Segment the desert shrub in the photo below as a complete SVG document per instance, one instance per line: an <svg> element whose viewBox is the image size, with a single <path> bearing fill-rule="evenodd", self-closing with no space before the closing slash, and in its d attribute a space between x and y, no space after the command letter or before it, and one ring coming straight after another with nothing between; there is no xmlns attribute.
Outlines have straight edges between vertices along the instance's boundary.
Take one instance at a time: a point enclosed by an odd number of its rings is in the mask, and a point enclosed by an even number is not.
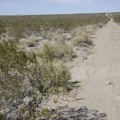
<svg viewBox="0 0 120 120"><path fill-rule="evenodd" d="M80 27L77 27L71 31L73 37L74 36L75 38L75 36L79 36L83 34L83 30L81 28L83 27L78 26Z"/></svg>
<svg viewBox="0 0 120 120"><path fill-rule="evenodd" d="M118 23L119 25L120 23L120 14L119 13L117 14L113 14L114 16L114 21Z"/></svg>
<svg viewBox="0 0 120 120"><path fill-rule="evenodd" d="M57 44L61 44L62 45L66 44L65 41L65 37L61 35L62 36L57 35L53 37L53 41L57 42L55 43Z"/></svg>
<svg viewBox="0 0 120 120"><path fill-rule="evenodd" d="M89 44L87 45L92 45L93 43L92 39L87 35L81 35L83 36L78 36L77 38L77 36L72 39L72 41L71 41L73 46L79 46L83 44L84 43Z"/></svg>
<svg viewBox="0 0 120 120"><path fill-rule="evenodd" d="M44 117L48 119L51 117L50 110L46 108L43 108L41 112L40 111L40 116Z"/></svg>
<svg viewBox="0 0 120 120"><path fill-rule="evenodd" d="M50 40L52 40L53 36L53 32L50 30L46 31L42 31L41 33L44 38Z"/></svg>
<svg viewBox="0 0 120 120"><path fill-rule="evenodd" d="M95 26L93 25L87 25L85 26L79 26L77 27L71 31L74 36L80 35L79 36L86 33L87 34L91 35L91 33L92 35L95 30Z"/></svg>
<svg viewBox="0 0 120 120"><path fill-rule="evenodd" d="M1 113L0 114L0 120L5 120L5 115Z"/></svg>
<svg viewBox="0 0 120 120"><path fill-rule="evenodd" d="M46 61L42 61L40 66L36 68L35 66L32 66L32 73L34 74L30 74L30 82L33 87L33 88L37 88L41 94L46 96L47 95L58 93L60 92L59 89L59 88L63 88L63 91L66 91L67 89L67 85L68 81L70 78L70 73L68 72L68 68L63 64L58 64L51 61L51 62L47 60L46 59L47 58L42 58L42 60L45 59L45 60Z"/></svg>
<svg viewBox="0 0 120 120"><path fill-rule="evenodd" d="M35 39L36 38L28 38L25 44L26 44L26 47L35 47L36 46Z"/></svg>
<svg viewBox="0 0 120 120"><path fill-rule="evenodd" d="M79 27L75 28L72 32L73 36L74 36L71 42L73 46L79 46L83 44L84 43L90 45L94 44L93 43L92 39L90 37L93 33L95 29L95 27L91 25L86 25L88 26Z"/></svg>
<svg viewBox="0 0 120 120"><path fill-rule="evenodd" d="M83 36L80 37L74 37L72 40L72 44L75 46L79 46L81 42L82 44L85 40Z"/></svg>
<svg viewBox="0 0 120 120"><path fill-rule="evenodd" d="M61 62L55 61L53 53L46 44L45 46L44 44L44 52L39 54L39 56L37 56L33 53L29 54L27 54L23 51L19 49L16 43L12 41L8 42L3 41L0 45L0 97L1 98L0 103L0 109L2 110L6 110L4 111L5 117L6 119L11 118L9 119L24 118L27 111L28 113L28 118L33 117L34 117L35 113L35 109L37 97L40 93L41 98L41 102L43 97L53 93L53 94L57 93L58 94L61 90L62 87L62 92L67 90L67 85L68 81L70 78L70 73L67 67ZM29 87L32 87L33 91L30 95L31 99L28 105L26 106L24 102L24 97L25 99L28 95L28 91L27 93ZM18 110L18 106L24 106ZM35 92L39 90L39 94Z"/></svg>
<svg viewBox="0 0 120 120"><path fill-rule="evenodd" d="M43 50L38 53L37 52L37 56L39 59L36 58L36 62L38 59L39 65L33 64L35 65L32 65L30 69L31 69L33 74L30 74L30 81L31 85L37 88L38 88L41 93L46 94L49 90L50 94L53 90L54 91L60 87L63 87L65 90L67 86L66 86L68 81L70 78L70 74L68 69L64 64L64 63L56 61L55 59L55 55L53 50L56 48L51 45L47 43L43 45L42 49Z"/></svg>
<svg viewBox="0 0 120 120"><path fill-rule="evenodd" d="M90 35L93 34L94 30L95 32L95 26L91 25L86 25L88 26L85 26L81 29L85 31L83 32L85 32Z"/></svg>
<svg viewBox="0 0 120 120"><path fill-rule="evenodd" d="M64 62L72 60L72 58L74 58L76 54L75 53L72 47L66 44L62 45L64 44L47 43L49 42L46 43L45 42L41 48L37 50L37 54L41 53L44 54L45 54L46 50L46 47L43 46L47 46L47 47L52 54L53 58L54 58L64 61Z"/></svg>
<svg viewBox="0 0 120 120"><path fill-rule="evenodd" d="M35 33L41 33L43 31L48 31L52 29L53 33L54 32L60 33L64 31L64 32L68 32L77 27L78 26L82 26L94 24L94 25L100 23L106 24L109 20L106 16L105 14L76 14L72 15L54 15L34 16L1 16L0 17L6 24L10 29L9 30L10 35L15 36L17 38L21 38L25 37L25 34L27 34L29 35L34 32Z"/></svg>
<svg viewBox="0 0 120 120"><path fill-rule="evenodd" d="M2 20L0 20L0 34L4 33L5 31L6 33L5 26Z"/></svg>
<svg viewBox="0 0 120 120"><path fill-rule="evenodd" d="M41 99L42 99L46 96L48 96L52 94L58 94L62 92L67 92L68 88L68 80L70 80L71 76L71 75L68 68L66 67L64 63L60 61L56 61L54 58L53 52L45 45L44 46L45 48L44 53L39 53L39 55L32 54L33 57L35 58L33 63L36 63L29 66L30 74L29 72L29 77L30 85L33 87L34 91L39 91L40 96L41 94ZM31 106L31 110L30 107L29 107L25 109L25 108L22 109L23 113L26 111L28 115L27 115L28 117L26 118L30 119L32 116L35 120L36 116L41 117L41 116L50 117L50 114L48 114L49 110L48 109L44 109L40 112L32 112L35 111L36 101L37 97L35 96L34 95L34 100L30 101L32 102L30 103L32 107ZM24 116L21 117L24 118ZM38 58L39 56L39 60Z"/></svg>
<svg viewBox="0 0 120 120"><path fill-rule="evenodd" d="M13 115L11 113L17 106L23 97L24 97L25 93L24 94L25 88L24 83L25 77L25 73L27 70L27 57L23 51L19 51L17 47L16 43L11 41L12 42L7 43L7 42L0 43L0 76L0 91L1 91L0 95L1 99L0 101L1 105L0 107L1 109L5 109L7 111L5 112L9 114L9 116Z"/></svg>

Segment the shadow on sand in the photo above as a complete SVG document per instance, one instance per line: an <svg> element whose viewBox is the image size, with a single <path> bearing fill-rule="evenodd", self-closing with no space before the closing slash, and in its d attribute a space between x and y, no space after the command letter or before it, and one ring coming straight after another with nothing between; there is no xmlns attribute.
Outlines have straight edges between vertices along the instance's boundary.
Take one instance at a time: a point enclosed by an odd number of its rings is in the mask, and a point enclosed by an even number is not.
<svg viewBox="0 0 120 120"><path fill-rule="evenodd" d="M106 113L99 113L98 110L90 110L85 106L83 107L81 107L77 109L73 108L69 109L71 108L65 107L59 107L56 109L52 109L51 112L51 120L106 120L107 118L107 117Z"/></svg>

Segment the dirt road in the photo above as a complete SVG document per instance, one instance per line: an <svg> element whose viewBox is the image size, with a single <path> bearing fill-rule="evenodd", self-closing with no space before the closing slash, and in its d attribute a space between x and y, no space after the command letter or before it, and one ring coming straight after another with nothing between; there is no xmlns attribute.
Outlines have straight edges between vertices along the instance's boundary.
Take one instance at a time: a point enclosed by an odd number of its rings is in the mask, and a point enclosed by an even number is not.
<svg viewBox="0 0 120 120"><path fill-rule="evenodd" d="M72 71L73 79L78 79L83 82L82 83L83 90L81 92L80 88L77 93L77 97L81 97L81 96L85 99L79 103L81 103L81 105L84 105L91 109L96 109L107 114L107 120L120 120L120 26L113 22L112 18L111 20L106 26L101 29L98 30L96 34L96 38L94 39L95 45L95 50L94 48L95 53L90 56L89 57L87 61L82 64L78 65L75 67L74 67Z"/></svg>

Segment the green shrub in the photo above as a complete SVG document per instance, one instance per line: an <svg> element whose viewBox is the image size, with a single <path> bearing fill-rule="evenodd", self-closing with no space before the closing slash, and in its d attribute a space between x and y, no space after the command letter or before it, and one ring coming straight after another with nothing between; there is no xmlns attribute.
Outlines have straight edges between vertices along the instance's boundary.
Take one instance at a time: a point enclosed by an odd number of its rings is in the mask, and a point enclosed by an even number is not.
<svg viewBox="0 0 120 120"><path fill-rule="evenodd" d="M7 115L9 114L9 118L14 119L18 117L20 118L24 118L24 114L28 111L28 118L33 117L35 117L35 106L37 95L38 97L37 90L41 96L41 101L44 96L47 96L51 94L59 94L59 92L64 92L67 91L67 87L68 81L71 77L70 73L67 67L61 62L55 60L53 53L46 44L45 46L44 44L44 52L39 54L37 57L34 53L28 55L23 51L18 48L16 43L12 41L8 42L3 41L0 45L0 94L0 98L1 98L0 102L1 106L0 107L1 111L3 109L8 110L4 113L6 114L6 118L8 117ZM31 97L33 97L29 103L29 106L18 109L18 106L20 106L24 104L23 99L28 95L27 91L28 85L33 88L33 93L35 94L31 94ZM61 90L62 87L62 91Z"/></svg>
<svg viewBox="0 0 120 120"><path fill-rule="evenodd" d="M5 120L5 115L1 113L0 114L0 120Z"/></svg>
<svg viewBox="0 0 120 120"><path fill-rule="evenodd" d="M2 20L0 20L0 34L4 33L5 31L6 33L5 26Z"/></svg>
<svg viewBox="0 0 120 120"><path fill-rule="evenodd" d="M46 108L43 108L41 112L40 111L40 116L43 117L47 118L48 119L51 117L50 110Z"/></svg>
<svg viewBox="0 0 120 120"><path fill-rule="evenodd" d="M16 43L11 41L12 42L7 43L7 42L0 43L0 89L1 93L0 94L0 98L2 98L0 102L2 106L2 108L6 109L6 107L8 111L6 112L10 113L16 105L18 105L21 98L23 98L25 93L24 92L25 88L24 87L25 74L27 70L27 58L26 54L22 51L20 51L17 47Z"/></svg>

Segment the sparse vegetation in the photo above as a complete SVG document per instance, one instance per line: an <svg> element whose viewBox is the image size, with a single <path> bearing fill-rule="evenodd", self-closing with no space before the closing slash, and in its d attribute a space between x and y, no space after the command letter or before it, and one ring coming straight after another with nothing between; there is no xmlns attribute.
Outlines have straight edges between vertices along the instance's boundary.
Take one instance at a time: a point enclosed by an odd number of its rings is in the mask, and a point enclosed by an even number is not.
<svg viewBox="0 0 120 120"><path fill-rule="evenodd" d="M115 22L120 23L120 12L115 12L107 14L112 18L113 18Z"/></svg>
<svg viewBox="0 0 120 120"><path fill-rule="evenodd" d="M32 114L32 117L34 112L31 113L31 109L32 110L36 108L33 108L35 104L37 96L41 95L41 100L43 95L44 96L51 94L60 93L59 88L61 88L66 91L67 89L67 85L68 81L70 78L70 73L69 73L67 68L64 64L64 63L59 62L55 62L54 59L53 54L45 44L44 53L40 53L39 55L40 59L40 62L38 62L35 54L29 55L28 55L23 51L19 50L19 49L16 44L17 43L11 42L2 42L4 43L0 43L0 53L1 51L0 58L0 79L1 77L0 84L0 94L1 102L0 100L1 105L0 108L4 110L4 114L8 115L4 117L6 117L14 119L12 114L16 114L15 115L14 117L18 117L19 115L24 117L24 115L25 111L29 112L29 113L27 117L31 117L29 115ZM22 107L22 111L17 107L22 105L24 100L28 95L28 92L27 92L30 87L31 86L33 90L32 93L35 93L29 95L35 99L27 103L32 104L31 108L29 105ZM36 93L36 91L39 91L39 94ZM33 103L28 103L31 102Z"/></svg>
<svg viewBox="0 0 120 120"><path fill-rule="evenodd" d="M53 58L61 60L65 62L68 61L72 60L72 57L73 59L76 55L72 47L68 45L64 44L65 45L61 44L57 44L53 43L55 44L50 43L46 42L48 43L42 43L44 44L40 47L41 48L36 51L36 52L39 56L39 53L46 54L46 47L45 47L46 45L48 50L49 48L49 50L52 54Z"/></svg>
<svg viewBox="0 0 120 120"><path fill-rule="evenodd" d="M2 19L5 23L8 28L9 31L8 32L10 36L15 36L13 37L21 38L25 36L27 34L28 36L32 34L30 33L38 34L36 33L40 33L44 31L47 32L48 30L52 30L54 32L58 29L63 29L65 31L69 31L77 27L78 26L83 26L87 25L96 24L96 25L100 23L105 24L107 23L109 19L106 17L104 13L102 14L84 14L66 15L55 15L37 16L1 16L0 19Z"/></svg>
<svg viewBox="0 0 120 120"><path fill-rule="evenodd" d="M90 37L86 36L78 36L77 38L77 36L72 39L72 44L75 46L80 46L81 44L81 47L83 43L87 44L88 45L92 45L93 43L92 39Z"/></svg>
<svg viewBox="0 0 120 120"><path fill-rule="evenodd" d="M1 34L5 32L6 32L4 23L1 19L0 22L0 34Z"/></svg>
<svg viewBox="0 0 120 120"><path fill-rule="evenodd" d="M93 33L95 29L94 26L87 25L87 26L82 27L78 27L73 30L72 33L74 37L73 38L71 42L73 46L82 46L83 44L92 45L93 43L92 39L90 37Z"/></svg>
<svg viewBox="0 0 120 120"><path fill-rule="evenodd" d="M120 15L115 15L114 18L115 22L120 23Z"/></svg>
<svg viewBox="0 0 120 120"><path fill-rule="evenodd" d="M68 88L69 87L68 82L71 78L71 75L69 69L66 64L73 60L73 58L77 57L77 54L74 48L83 46L93 45L93 42L90 36L94 33L95 28L100 24L105 25L108 20L105 14L97 14L99 15L94 14L82 15L68 15L34 16L0 16L0 33L2 36L0 42L0 103L0 120L8 119L17 120L15 119L22 120L31 119L35 120L38 117L45 117L49 119L51 115L49 109L47 108L42 109L40 105L43 101L47 97L52 94L57 94L67 92L69 91ZM57 100L53 101L57 103ZM28 52L27 50L31 50Z"/></svg>

